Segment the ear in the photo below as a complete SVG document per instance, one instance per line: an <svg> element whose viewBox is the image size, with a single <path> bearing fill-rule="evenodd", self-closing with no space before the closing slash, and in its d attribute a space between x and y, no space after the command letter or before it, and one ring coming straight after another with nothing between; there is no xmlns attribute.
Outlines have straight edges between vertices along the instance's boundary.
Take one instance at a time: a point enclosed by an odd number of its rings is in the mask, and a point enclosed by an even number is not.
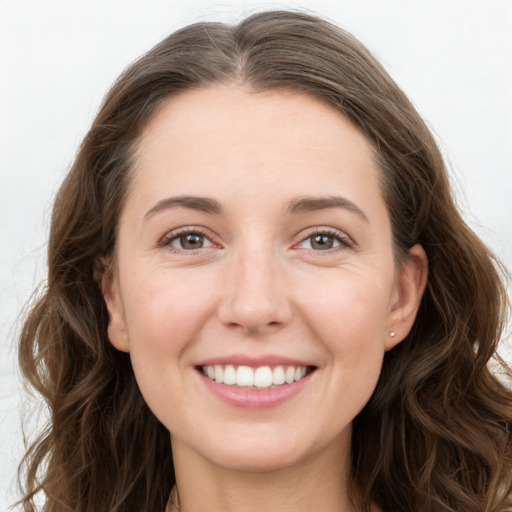
<svg viewBox="0 0 512 512"><path fill-rule="evenodd" d="M418 244L410 249L406 260L399 269L395 285L395 291L389 316L388 323L388 332L386 333L385 346L386 351L391 349L404 339L409 333L416 317L427 282L428 272L428 259L422 246Z"/></svg>
<svg viewBox="0 0 512 512"><path fill-rule="evenodd" d="M95 278L99 285L106 304L109 318L108 329L108 337L113 346L119 350L125 352L129 352L129 346L123 305L119 288L119 280L114 271L111 265L102 258L100 258L95 269L94 274Z"/></svg>

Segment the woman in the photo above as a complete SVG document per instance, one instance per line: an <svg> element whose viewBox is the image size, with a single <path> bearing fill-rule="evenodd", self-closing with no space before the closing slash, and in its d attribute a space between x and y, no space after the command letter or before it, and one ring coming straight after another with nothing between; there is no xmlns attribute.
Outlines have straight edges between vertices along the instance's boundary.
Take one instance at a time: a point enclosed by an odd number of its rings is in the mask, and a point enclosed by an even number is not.
<svg viewBox="0 0 512 512"><path fill-rule="evenodd" d="M48 428L27 452L25 510L33 510L33 495L43 490L48 511L264 510L411 511L499 511L510 510L512 393L489 369L503 328L507 299L500 271L491 253L464 223L453 202L444 165L434 139L406 97L365 48L350 35L320 19L298 13L270 12L253 15L235 27L214 23L200 23L174 33L129 68L111 89L55 201L50 239L48 287L26 320L20 343L20 364L27 379L47 400L52 415Z"/></svg>

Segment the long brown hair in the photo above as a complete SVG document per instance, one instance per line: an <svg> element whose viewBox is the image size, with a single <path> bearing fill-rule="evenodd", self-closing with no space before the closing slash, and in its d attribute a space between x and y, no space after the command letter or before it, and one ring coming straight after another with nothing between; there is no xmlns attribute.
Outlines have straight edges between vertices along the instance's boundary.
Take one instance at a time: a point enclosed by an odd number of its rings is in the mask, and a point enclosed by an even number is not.
<svg viewBox="0 0 512 512"><path fill-rule="evenodd" d="M169 434L148 409L138 389L128 355L114 350L107 337L108 314L96 280L102 270L99 257L109 258L115 252L117 223L129 182L134 147L151 116L170 95L190 88L235 81L258 90L285 88L307 92L326 101L362 129L375 148L382 173L382 190L390 215L398 265L416 242L422 244L429 258L429 280L418 316L410 335L385 356L381 377L369 403L354 421L352 451L351 494L356 505L366 512L374 501L384 512L504 511L512 508L509 496L512 477L512 393L489 369L504 327L507 301L501 270L492 254L466 225L455 207L443 160L432 135L409 101L368 50L349 34L323 20L302 13L268 12L253 15L234 27L219 23L199 23L175 32L128 68L110 90L56 199L52 217L48 256L48 279L43 295L32 305L23 327L19 351L20 366L28 382L44 397L51 415L47 427L28 449L20 470L24 483L23 510L35 511L34 496L43 492L46 512L164 511L174 480Z"/></svg>

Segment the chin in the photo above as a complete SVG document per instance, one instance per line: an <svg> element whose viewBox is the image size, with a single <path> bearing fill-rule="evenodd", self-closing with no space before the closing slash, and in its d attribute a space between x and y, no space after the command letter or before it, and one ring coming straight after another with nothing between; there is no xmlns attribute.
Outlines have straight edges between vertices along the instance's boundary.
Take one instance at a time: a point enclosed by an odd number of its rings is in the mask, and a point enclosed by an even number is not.
<svg viewBox="0 0 512 512"><path fill-rule="evenodd" d="M244 430L250 429L250 432L224 432L221 437L210 438L208 442L204 437L201 443L189 447L203 458L216 466L227 470L250 473L267 473L291 468L311 459L325 450L332 451L333 444L346 443L340 438L333 440L320 436L316 438L296 428L290 431L280 426L258 426L253 424L244 426ZM350 440L350 435L345 439Z"/></svg>
<svg viewBox="0 0 512 512"><path fill-rule="evenodd" d="M277 471L291 467L300 462L302 458L295 450L282 450L268 449L260 445L256 447L231 447L227 450L218 450L212 457L211 462L227 470L250 473L265 473Z"/></svg>

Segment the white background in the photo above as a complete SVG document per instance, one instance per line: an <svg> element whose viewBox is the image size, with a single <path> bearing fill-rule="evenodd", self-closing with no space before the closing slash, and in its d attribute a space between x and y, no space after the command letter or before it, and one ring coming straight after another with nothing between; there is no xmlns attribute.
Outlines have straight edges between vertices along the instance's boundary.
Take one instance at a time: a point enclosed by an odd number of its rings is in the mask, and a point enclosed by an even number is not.
<svg viewBox="0 0 512 512"><path fill-rule="evenodd" d="M154 0L0 0L0 445L0 511L15 500L15 468L21 453L21 393L15 361L16 318L35 287L45 276L45 245L52 199L109 85L130 62L178 27L204 19L234 22L262 8L302 8L325 16L358 36L377 56L403 88L435 132L449 163L460 205L471 225L507 264L512 268L512 0L386 0L275 2L225 2Z"/></svg>

